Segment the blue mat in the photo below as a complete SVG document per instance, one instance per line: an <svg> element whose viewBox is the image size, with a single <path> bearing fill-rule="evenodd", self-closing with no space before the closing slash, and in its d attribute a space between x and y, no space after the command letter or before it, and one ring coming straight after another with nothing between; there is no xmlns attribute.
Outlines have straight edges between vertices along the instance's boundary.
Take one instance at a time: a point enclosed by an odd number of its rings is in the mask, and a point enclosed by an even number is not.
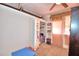
<svg viewBox="0 0 79 59"><path fill-rule="evenodd" d="M17 51L13 52L12 51L12 56L35 56L36 54L36 52L28 48L24 48Z"/></svg>

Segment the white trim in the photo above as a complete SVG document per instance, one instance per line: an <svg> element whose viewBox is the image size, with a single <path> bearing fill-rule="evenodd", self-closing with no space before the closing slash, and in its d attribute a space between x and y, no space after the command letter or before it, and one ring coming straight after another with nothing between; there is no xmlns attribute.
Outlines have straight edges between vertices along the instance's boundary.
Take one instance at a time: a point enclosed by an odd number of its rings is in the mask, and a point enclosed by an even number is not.
<svg viewBox="0 0 79 59"><path fill-rule="evenodd" d="M68 45L64 44L63 43L63 48L68 48Z"/></svg>
<svg viewBox="0 0 79 59"><path fill-rule="evenodd" d="M68 45L65 44L65 40L63 36L63 48L68 48Z"/></svg>

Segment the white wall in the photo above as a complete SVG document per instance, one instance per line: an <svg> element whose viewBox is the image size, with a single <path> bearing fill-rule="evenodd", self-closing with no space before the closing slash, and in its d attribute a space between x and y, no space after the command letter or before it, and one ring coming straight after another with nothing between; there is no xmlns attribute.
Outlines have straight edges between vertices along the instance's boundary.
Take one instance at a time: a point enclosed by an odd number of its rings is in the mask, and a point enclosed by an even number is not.
<svg viewBox="0 0 79 59"><path fill-rule="evenodd" d="M33 48L34 42L34 25L33 27L34 23L35 17L31 16L27 14L25 14L23 13L10 8L0 5L0 55L11 55L11 51L12 52L19 49L23 48L27 46L32 46Z"/></svg>

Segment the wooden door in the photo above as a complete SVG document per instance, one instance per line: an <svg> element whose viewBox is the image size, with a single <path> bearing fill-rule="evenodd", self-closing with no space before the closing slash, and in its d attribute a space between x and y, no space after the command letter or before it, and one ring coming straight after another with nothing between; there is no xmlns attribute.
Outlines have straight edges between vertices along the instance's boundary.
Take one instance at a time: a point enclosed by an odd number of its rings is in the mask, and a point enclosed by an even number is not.
<svg viewBox="0 0 79 59"><path fill-rule="evenodd" d="M76 8L72 8L71 19L71 26L70 37L70 41L69 54L71 56L79 56L79 7L74 7Z"/></svg>
<svg viewBox="0 0 79 59"><path fill-rule="evenodd" d="M55 18L54 17L53 24L52 28L53 27L52 29L53 39L53 45L60 47L64 46L63 45L62 34L62 21L60 16L59 16Z"/></svg>

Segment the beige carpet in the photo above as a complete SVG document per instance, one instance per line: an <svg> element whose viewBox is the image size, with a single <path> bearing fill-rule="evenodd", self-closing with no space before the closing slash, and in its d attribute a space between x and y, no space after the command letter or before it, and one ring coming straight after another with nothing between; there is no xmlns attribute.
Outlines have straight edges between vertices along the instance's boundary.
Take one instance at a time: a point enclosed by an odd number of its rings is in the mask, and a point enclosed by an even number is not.
<svg viewBox="0 0 79 59"><path fill-rule="evenodd" d="M52 45L48 45L44 43L40 45L39 49L36 50L38 51L36 51L38 56L68 56L68 49L57 47Z"/></svg>

